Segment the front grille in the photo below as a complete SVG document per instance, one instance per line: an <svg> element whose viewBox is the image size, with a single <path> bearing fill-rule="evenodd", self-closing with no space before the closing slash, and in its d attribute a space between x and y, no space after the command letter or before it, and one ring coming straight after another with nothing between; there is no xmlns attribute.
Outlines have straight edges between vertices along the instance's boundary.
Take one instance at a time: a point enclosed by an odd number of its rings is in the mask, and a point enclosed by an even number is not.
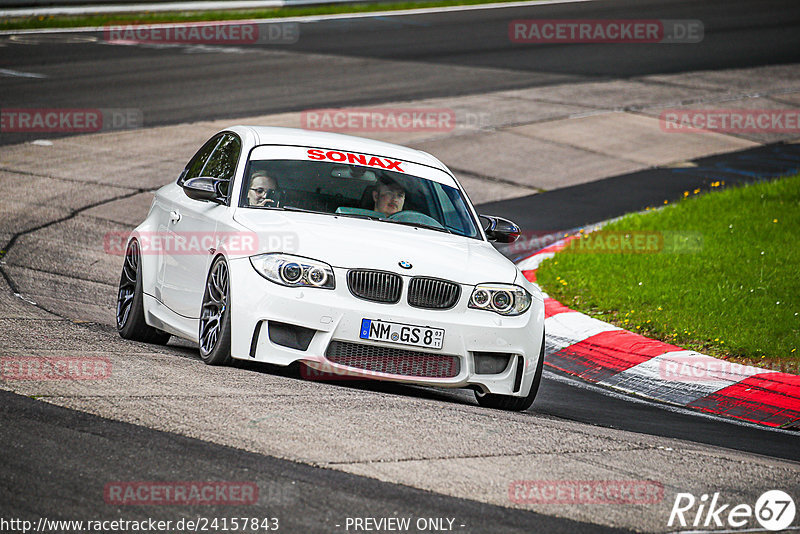
<svg viewBox="0 0 800 534"><path fill-rule="evenodd" d="M416 277L411 280L409 285L408 298L409 305L421 308L444 309L453 307L456 303L460 295L460 286L452 282L433 278Z"/></svg>
<svg viewBox="0 0 800 534"><path fill-rule="evenodd" d="M379 346L345 342L333 340L330 344L326 352L327 359L336 364L374 372L414 377L445 378L454 378L460 373L460 359L456 356L436 354Z"/></svg>
<svg viewBox="0 0 800 534"><path fill-rule="evenodd" d="M358 270L350 270L347 276L348 286L352 294L357 297L366 300L385 303L395 303L399 301L402 289L402 280L400 276L393 273L380 271Z"/></svg>

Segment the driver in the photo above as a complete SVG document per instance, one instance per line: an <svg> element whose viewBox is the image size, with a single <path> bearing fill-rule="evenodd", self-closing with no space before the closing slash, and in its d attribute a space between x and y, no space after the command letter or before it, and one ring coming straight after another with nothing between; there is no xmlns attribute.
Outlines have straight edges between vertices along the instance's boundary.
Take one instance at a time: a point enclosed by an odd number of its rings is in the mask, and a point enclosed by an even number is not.
<svg viewBox="0 0 800 534"><path fill-rule="evenodd" d="M269 192L277 189L277 184L275 179L270 176L264 171L258 170L252 174L247 196L249 206L255 206L262 207L275 204L275 200L271 198Z"/></svg>
<svg viewBox="0 0 800 534"><path fill-rule="evenodd" d="M402 211L406 194L405 190L400 184L388 177L381 176L378 181L376 188L372 193L374 204L374 210L383 214L389 216Z"/></svg>

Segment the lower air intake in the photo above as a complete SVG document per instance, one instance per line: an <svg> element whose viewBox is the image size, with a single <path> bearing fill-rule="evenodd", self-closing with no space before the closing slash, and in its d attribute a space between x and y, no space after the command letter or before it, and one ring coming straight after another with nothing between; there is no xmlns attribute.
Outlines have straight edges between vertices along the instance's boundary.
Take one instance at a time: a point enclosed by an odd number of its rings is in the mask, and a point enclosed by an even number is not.
<svg viewBox="0 0 800 534"><path fill-rule="evenodd" d="M326 352L327 359L336 364L379 373L392 374L413 377L444 378L454 378L460 373L460 359L456 356L437 354L355 343L332 341Z"/></svg>

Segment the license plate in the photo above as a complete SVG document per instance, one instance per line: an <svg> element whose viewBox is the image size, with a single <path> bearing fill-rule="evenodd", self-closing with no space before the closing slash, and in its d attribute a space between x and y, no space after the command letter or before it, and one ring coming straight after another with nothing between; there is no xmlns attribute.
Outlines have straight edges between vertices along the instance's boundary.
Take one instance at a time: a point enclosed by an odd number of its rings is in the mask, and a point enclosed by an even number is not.
<svg viewBox="0 0 800 534"><path fill-rule="evenodd" d="M368 319L362 319L360 334L361 339L387 342L436 349L441 349L445 331L442 329L426 327Z"/></svg>

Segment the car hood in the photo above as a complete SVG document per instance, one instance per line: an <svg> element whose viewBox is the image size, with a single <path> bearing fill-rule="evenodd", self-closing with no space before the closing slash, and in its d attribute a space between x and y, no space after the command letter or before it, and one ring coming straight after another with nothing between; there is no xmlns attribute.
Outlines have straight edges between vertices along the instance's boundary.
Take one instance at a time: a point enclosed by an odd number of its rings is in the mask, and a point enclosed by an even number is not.
<svg viewBox="0 0 800 534"><path fill-rule="evenodd" d="M415 227L355 218L319 214L248 209L238 209L234 216L235 221L258 234L258 252L286 252L327 262L334 267L375 269L413 276L432 276L471 285L483 282L497 282L514 283L518 269L488 242ZM403 260L413 266L406 270L398 265Z"/></svg>

